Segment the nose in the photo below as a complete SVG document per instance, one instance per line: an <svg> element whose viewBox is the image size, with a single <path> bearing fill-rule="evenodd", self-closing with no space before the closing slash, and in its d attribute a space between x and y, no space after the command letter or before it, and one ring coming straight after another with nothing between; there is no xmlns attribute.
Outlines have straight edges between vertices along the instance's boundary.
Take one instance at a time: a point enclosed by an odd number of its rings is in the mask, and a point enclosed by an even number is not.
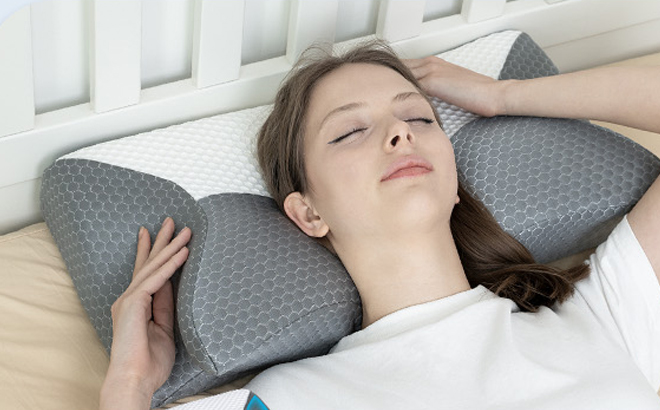
<svg viewBox="0 0 660 410"><path fill-rule="evenodd" d="M390 127L386 141L386 149L389 150L400 148L401 145L414 143L415 138L411 130L409 125L404 121L396 120L394 124Z"/></svg>

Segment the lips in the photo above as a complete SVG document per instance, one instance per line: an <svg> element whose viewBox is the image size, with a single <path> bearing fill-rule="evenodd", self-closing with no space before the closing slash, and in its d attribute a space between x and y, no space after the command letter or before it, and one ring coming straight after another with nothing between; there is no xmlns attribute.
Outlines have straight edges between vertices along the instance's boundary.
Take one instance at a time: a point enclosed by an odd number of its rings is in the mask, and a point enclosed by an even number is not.
<svg viewBox="0 0 660 410"><path fill-rule="evenodd" d="M416 176L425 174L429 172L433 171L433 166L427 161L420 157L412 156L405 156L407 157L402 157L394 161L386 170L381 179L382 182L399 178Z"/></svg>

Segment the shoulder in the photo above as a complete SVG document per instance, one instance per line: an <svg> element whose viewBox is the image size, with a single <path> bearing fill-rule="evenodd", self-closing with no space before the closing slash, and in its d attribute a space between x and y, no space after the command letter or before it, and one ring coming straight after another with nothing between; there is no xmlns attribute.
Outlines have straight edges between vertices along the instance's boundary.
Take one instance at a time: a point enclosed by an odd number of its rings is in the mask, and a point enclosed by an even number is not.
<svg viewBox="0 0 660 410"><path fill-rule="evenodd" d="M629 223L634 234L651 264L656 276L660 279L660 177L655 181L632 210L628 216Z"/></svg>
<svg viewBox="0 0 660 410"><path fill-rule="evenodd" d="M626 216L616 227L605 242L600 245L588 261L591 271L589 276L576 284L574 297L568 302L580 306L581 314L596 320L602 332L617 342L628 353L654 386L660 385L660 374L655 369L660 368L660 320L660 287L651 262L637 237L632 221Z"/></svg>
<svg viewBox="0 0 660 410"><path fill-rule="evenodd" d="M591 256L588 261L591 271L589 277L577 283L576 288L577 296L582 296L589 302L597 296L606 303L609 298L611 303L620 304L629 300L631 303L644 299L656 302L651 305L660 305L660 287L652 263L634 229L634 225L629 216L625 216L606 239Z"/></svg>

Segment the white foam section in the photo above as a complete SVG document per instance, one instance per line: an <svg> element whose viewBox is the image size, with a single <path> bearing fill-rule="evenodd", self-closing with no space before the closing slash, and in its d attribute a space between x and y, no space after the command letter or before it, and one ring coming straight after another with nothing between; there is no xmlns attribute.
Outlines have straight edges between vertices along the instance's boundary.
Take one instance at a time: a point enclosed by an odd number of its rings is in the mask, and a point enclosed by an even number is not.
<svg viewBox="0 0 660 410"><path fill-rule="evenodd" d="M256 157L256 134L270 111L272 106L263 106L245 110L223 114L99 144L79 150L63 157L93 160L146 173L172 181L180 186L196 199L215 194L233 192L269 196L260 173Z"/></svg>
<svg viewBox="0 0 660 410"><path fill-rule="evenodd" d="M195 199L222 193L245 193L269 196L260 173L256 157L256 135L271 109L270 105L210 117L99 144L79 150L63 157L93 160L149 174L172 181L182 187ZM456 49L440 54L441 58L493 78L498 78L512 45L520 35L520 31L506 31L481 38ZM436 107L449 137L477 116L435 98Z"/></svg>
<svg viewBox="0 0 660 410"><path fill-rule="evenodd" d="M504 31L480 38L461 47L436 55L449 62L469 69L492 78L498 78L514 43L521 33L520 31ZM464 125L479 117L474 114L436 98L432 98L443 124L445 132L450 138Z"/></svg>
<svg viewBox="0 0 660 410"><path fill-rule="evenodd" d="M245 407L250 394L250 391L246 389L239 389L217 395L194 401L175 407L179 410L244 410Z"/></svg>

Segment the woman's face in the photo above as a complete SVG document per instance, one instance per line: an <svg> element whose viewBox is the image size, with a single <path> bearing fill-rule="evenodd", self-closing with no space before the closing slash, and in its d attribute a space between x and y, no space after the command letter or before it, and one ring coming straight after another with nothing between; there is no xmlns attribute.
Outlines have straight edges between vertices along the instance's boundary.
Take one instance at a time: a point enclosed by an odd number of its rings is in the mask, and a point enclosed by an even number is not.
<svg viewBox="0 0 660 410"><path fill-rule="evenodd" d="M384 66L369 64L346 64L322 78L313 91L305 126L304 154L310 190L305 195L329 229L328 237L337 249L337 241L372 235L397 235L409 230L437 229L438 224L448 224L452 209L457 201L457 178L453 149L449 140L435 120L433 109L415 87L395 71Z"/></svg>

